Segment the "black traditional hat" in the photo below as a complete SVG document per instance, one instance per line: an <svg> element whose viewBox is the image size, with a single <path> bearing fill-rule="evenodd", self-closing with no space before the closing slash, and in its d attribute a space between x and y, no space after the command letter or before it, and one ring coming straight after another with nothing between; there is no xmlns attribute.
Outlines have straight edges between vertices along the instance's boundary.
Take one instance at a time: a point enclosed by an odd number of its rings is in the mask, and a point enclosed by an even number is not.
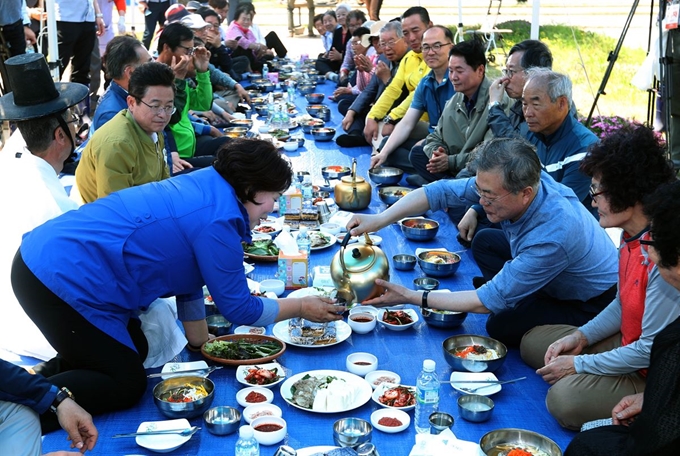
<svg viewBox="0 0 680 456"><path fill-rule="evenodd" d="M10 85L14 91L0 97L0 120L10 120L19 121L43 117L60 112L82 101L88 94L87 86L76 83L54 83L43 54L30 53L16 56L6 60L5 64Z"/></svg>

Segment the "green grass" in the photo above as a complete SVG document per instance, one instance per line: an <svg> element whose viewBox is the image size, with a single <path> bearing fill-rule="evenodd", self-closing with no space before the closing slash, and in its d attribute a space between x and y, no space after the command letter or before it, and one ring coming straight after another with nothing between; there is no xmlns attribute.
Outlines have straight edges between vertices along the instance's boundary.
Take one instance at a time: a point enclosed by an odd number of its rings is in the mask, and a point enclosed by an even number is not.
<svg viewBox="0 0 680 456"><path fill-rule="evenodd" d="M573 85L573 97L580 114L584 116L588 115L607 68L609 53L615 50L617 40L598 34L562 25L548 25L540 27L540 39L548 45L552 52L554 60L553 70L570 75ZM648 94L633 86L630 81L647 54L644 50L622 47L605 89L605 94L600 96L594 116L600 115L616 115L644 122L646 118ZM503 35L506 51L514 44L530 37L530 23L523 21L511 21L497 24L497 28L514 30L512 34ZM501 52L494 64L489 65L488 73L491 78L500 76L500 70L505 63Z"/></svg>

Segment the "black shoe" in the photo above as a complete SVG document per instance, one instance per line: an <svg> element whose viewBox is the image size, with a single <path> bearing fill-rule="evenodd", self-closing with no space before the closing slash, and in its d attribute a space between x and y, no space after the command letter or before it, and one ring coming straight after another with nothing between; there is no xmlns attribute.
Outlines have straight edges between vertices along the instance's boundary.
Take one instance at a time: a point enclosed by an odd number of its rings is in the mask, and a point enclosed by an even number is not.
<svg viewBox="0 0 680 456"><path fill-rule="evenodd" d="M336 144L341 147L345 147L349 148L356 147L369 146L365 139L362 135L348 134L344 134L339 136L336 140Z"/></svg>
<svg viewBox="0 0 680 456"><path fill-rule="evenodd" d="M427 184L429 182L418 174L413 174L406 177L406 182L410 185L414 187L420 187Z"/></svg>
<svg viewBox="0 0 680 456"><path fill-rule="evenodd" d="M473 277L472 282L474 288L477 289L478 289L488 281L483 277L479 276L475 276L477 277Z"/></svg>

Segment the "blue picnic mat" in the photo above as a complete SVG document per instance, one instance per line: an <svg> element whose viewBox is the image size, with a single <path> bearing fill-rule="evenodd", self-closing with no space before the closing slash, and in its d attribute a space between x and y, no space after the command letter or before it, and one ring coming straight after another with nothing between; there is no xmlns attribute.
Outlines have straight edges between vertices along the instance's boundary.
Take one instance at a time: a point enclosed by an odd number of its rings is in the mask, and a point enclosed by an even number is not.
<svg viewBox="0 0 680 456"><path fill-rule="evenodd" d="M360 351L371 352L379 358L378 368L394 371L401 375L403 384L414 385L424 359L429 358L436 360L438 376L442 379L448 379L453 369L444 361L442 341L453 334L485 334L485 315L469 315L463 325L454 329L437 329L419 321L414 327L403 332L394 332L380 327L366 335L353 334L345 341L335 346L313 349L290 346L278 361L289 370L289 375L317 369L345 370L345 360L348 354ZM548 436L564 449L575 434L561 428L547 412L544 401L548 386L534 371L522 362L517 349L511 349L504 364L494 374L501 380L525 376L528 380L503 386L500 392L492 396L496 406L492 418L484 423L470 423L460 419L456 402L459 395L450 385L441 385L440 409L453 415L455 419L453 430L459 439L477 442L488 431L508 427L524 428ZM153 403L152 390L158 379L149 380L146 394L138 404L131 409L99 416L94 419L101 436L92 455L139 455L152 453L136 445L135 439L111 439L113 434L135 432L141 422L165 419ZM341 417L354 416L370 420L370 414L380 407L371 401L354 410L342 413L320 414L300 410L289 405L283 400L276 385L274 403L281 407L289 428L285 443L297 449L320 445L333 445L332 424ZM310 135L304 135L306 142L304 147L288 155L296 171L310 171L314 182L321 180L320 168L331 165L350 165L353 158L357 158L359 174L370 182L367 171L370 160L370 148L341 149L333 142L315 143ZM406 240L397 225L386 226L377 233L384 239L381 246L389 258L398 253L414 253L416 248L446 247L450 251L466 250L455 241L457 230L444 211L426 215L440 222L440 229L435 240L417 243ZM203 429L171 454L182 455L231 455L238 435L217 437ZM415 441L415 428L411 426L400 434L386 434L374 429L372 441L383 456L408 455ZM231 405L239 408L234 396L241 386L235 379L235 368L226 367L210 375L216 386L213 405ZM455 291L472 289L471 280L479 271L469 251L463 251L461 266L454 276L442 279L440 288ZM65 433L60 431L45 436L43 450L47 452L69 448ZM391 281L411 288L413 278L425 276L417 266L412 272L391 270ZM340 246L312 252L309 266L329 265ZM256 281L273 277L276 267L273 263L255 263L256 268L249 276ZM341 134L341 118L335 104L326 100L331 107L332 119L326 124L337 129L336 136ZM374 185L371 205L364 213L378 213L387 207L380 202ZM202 359L201 355L184 350L174 361L190 361ZM319 86L317 90L328 95L332 94L333 84L327 83ZM273 455L278 445L261 448L261 455ZM297 96L298 111L304 112L305 99ZM201 417L190 420L192 425L203 426ZM266 334L273 334L271 325Z"/></svg>

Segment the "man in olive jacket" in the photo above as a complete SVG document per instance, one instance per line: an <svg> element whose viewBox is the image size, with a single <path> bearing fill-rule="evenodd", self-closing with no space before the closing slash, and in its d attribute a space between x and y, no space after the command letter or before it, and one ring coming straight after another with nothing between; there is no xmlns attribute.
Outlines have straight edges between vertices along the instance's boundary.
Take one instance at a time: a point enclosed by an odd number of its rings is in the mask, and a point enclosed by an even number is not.
<svg viewBox="0 0 680 456"><path fill-rule="evenodd" d="M485 74L486 59L482 45L475 41L464 41L453 46L449 54L449 76L456 93L445 106L434 132L427 136L424 146L413 146L409 158L411 163L421 177L424 184L440 179L456 177L465 167L470 154L476 145L493 137L487 122L487 110L490 81ZM505 93L501 104L505 110L508 105L508 98Z"/></svg>

